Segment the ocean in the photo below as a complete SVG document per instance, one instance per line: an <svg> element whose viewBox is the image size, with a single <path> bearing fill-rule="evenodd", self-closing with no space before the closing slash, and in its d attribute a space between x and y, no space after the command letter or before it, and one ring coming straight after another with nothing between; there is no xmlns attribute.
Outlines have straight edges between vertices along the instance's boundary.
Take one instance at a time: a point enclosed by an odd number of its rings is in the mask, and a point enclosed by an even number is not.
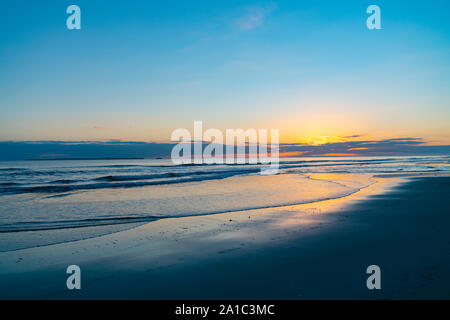
<svg viewBox="0 0 450 320"><path fill-rule="evenodd" d="M0 162L0 251L6 251L83 239L123 230L160 219L212 214L291 205L343 197L364 188L373 182L371 176L375 174L450 171L450 156L426 156L420 157L308 158L282 158L278 175L261 175L261 165L174 165L168 160L55 160Z"/></svg>

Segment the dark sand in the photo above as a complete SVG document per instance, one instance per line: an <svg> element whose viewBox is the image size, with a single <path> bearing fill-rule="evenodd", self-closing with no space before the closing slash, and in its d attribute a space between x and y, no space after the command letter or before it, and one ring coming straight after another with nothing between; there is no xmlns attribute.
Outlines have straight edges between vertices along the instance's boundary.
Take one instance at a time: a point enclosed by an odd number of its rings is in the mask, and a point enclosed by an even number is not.
<svg viewBox="0 0 450 320"><path fill-rule="evenodd" d="M180 257L178 261L157 267L148 265L134 254L91 257L82 264L82 290L69 291L65 288L66 274L61 265L44 266L36 270L0 274L0 298L125 298L178 299L430 299L450 299L450 177L414 178L386 193L373 196L363 201L355 201L338 212L333 213L332 223L317 223L314 232L296 233L263 245L248 245L244 249L230 248L212 254L197 252ZM379 265L381 269L381 290L368 290L366 286L366 267L373 264ZM39 254L32 259L39 262Z"/></svg>

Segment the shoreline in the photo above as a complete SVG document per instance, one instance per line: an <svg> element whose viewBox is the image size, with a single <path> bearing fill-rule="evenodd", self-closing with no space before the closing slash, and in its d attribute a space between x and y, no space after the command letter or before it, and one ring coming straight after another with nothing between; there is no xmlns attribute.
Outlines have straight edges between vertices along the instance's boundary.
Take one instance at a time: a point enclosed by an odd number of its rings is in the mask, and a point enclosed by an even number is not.
<svg viewBox="0 0 450 320"><path fill-rule="evenodd" d="M86 239L127 230L147 223L165 219L177 219L198 216L204 216L234 213L243 214L247 211L281 208L285 207L318 202L331 199L344 198L375 182L366 174L317 174L313 176L300 174L282 174L284 175L266 176L231 177L220 182L209 182L193 184L179 184L177 197L180 190L184 190L184 197L191 202L189 193L192 186L193 192L203 193L205 203L194 198L195 202L185 204L190 206L192 210L180 210L187 213L161 215L150 207L145 215L138 214L134 216L115 214L106 218L79 220L59 220L16 226L8 226L6 232L0 231L0 252L4 252ZM107 196L101 192L81 194L78 201L95 201L97 197L102 197L105 201L112 200L118 203L123 199L127 202L130 198L136 201L147 198L158 198L151 189L142 188L137 190L127 190L118 194L112 193ZM223 200L220 190L230 193L231 189L236 196L226 198L233 203L219 205ZM202 206L211 206L211 201L215 201L219 204L215 210L203 209ZM278 199L274 200L262 199L265 195L272 198L275 190ZM213 200L207 198L205 191L209 188ZM72 209L81 210L74 205ZM258 184L265 187L253 187ZM180 211L178 207L171 208ZM265 190L265 193L256 192ZM245 198L250 197L252 202ZM124 225L123 221L130 222ZM118 195L123 196L118 200ZM157 201L152 204L158 205ZM155 190L160 193L164 191Z"/></svg>
<svg viewBox="0 0 450 320"><path fill-rule="evenodd" d="M363 288L348 287L340 294L326 286L327 281L308 282L290 268L307 263L300 270L309 271L323 268L323 263L331 268L323 273L346 273L339 264L340 259L330 259L337 253L329 254L336 245L348 243L348 238L361 237L372 242L358 227L368 228L366 220L374 219L370 216L361 216L359 212L366 211L377 202L375 212L386 210L383 198L395 198L396 193L423 180L443 179L445 188L450 178L445 176L437 178L375 178L379 182L341 199L335 199L279 208L257 209L243 212L223 213L212 216L201 216L163 219L139 226L133 229L86 240L0 253L0 298L149 298L153 299L200 298L285 298L289 299L306 298L397 298L389 289L389 295L371 292ZM77 263L83 271L82 290L75 292L65 289L65 267ZM288 294L285 286L277 287L272 282L275 278L283 279L287 274L303 283L297 288L304 293ZM366 255L362 253L350 255L344 250L350 260L359 265ZM366 277L363 269L348 278L356 282ZM208 278L224 285L220 290L208 287ZM258 281L272 285L263 287L248 287L245 283ZM298 252L312 253L316 264L302 256L298 256ZM291 262L284 265L279 265L280 255ZM360 249L361 244L351 241L348 250L355 246ZM194 289L189 279L193 281L205 290ZM440 292L437 297L448 298L449 294ZM321 252L325 257L318 260L316 255ZM380 229L380 221L372 225ZM322 288L321 295L313 288ZM164 288L168 286L174 289L169 292ZM184 273L187 278L179 278ZM334 281L335 286L342 282ZM238 279L244 282L240 285Z"/></svg>

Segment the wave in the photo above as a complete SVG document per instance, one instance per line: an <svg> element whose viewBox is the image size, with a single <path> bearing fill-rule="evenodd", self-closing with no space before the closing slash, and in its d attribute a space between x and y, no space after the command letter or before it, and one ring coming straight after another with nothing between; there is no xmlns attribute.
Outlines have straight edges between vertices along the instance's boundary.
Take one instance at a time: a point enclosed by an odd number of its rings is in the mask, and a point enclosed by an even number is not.
<svg viewBox="0 0 450 320"><path fill-rule="evenodd" d="M217 174L211 173L206 173L202 176L190 176L161 180L145 181L123 182L113 182L91 183L68 185L55 185L57 184L50 185L28 186L21 186L6 188L0 188L0 193L5 194L41 193L61 193L79 190L107 189L116 188L129 188L156 185L172 184L203 181L208 180L213 180L222 179L241 174L249 173L248 172L236 171L230 171Z"/></svg>
<svg viewBox="0 0 450 320"><path fill-rule="evenodd" d="M194 163L189 163L174 165L175 164L155 165L127 164L115 165L107 165L87 166L85 167L96 168L165 168L188 167L200 167L223 166L237 166L260 165L264 165L264 162L259 162L255 163ZM346 162L352 164L359 162L375 163L378 162L399 161L395 158L387 158L385 159L324 159L302 160L284 161L280 161L279 164L290 164L313 163Z"/></svg>
<svg viewBox="0 0 450 320"><path fill-rule="evenodd" d="M18 232L43 231L89 227L104 226L121 224L140 223L150 222L163 219L174 218L182 218L203 216L237 212L283 207L298 205L346 197L362 189L363 188L353 188L348 191L336 196L330 197L326 197L310 200L295 201L287 203L281 203L266 205L234 208L208 212L176 215L158 215L136 216L124 216L112 217L92 218L76 220L63 220L43 222L35 222L31 221L27 222L20 222L12 224L6 224L0 225L0 233L13 233Z"/></svg>
<svg viewBox="0 0 450 320"><path fill-rule="evenodd" d="M172 173L160 173L162 174L158 174L136 175L109 175L96 178L92 179L92 181L107 181L111 182L116 181L127 181L144 180L148 180L162 178L174 177L176 176Z"/></svg>
<svg viewBox="0 0 450 320"><path fill-rule="evenodd" d="M80 181L80 180L64 179L59 179L61 180L56 180L49 183L63 184L65 184L76 183Z"/></svg>
<svg viewBox="0 0 450 320"><path fill-rule="evenodd" d="M148 216L140 217L126 216L128 217L95 218L76 220L65 220L42 222L23 222L12 224L8 224L0 225L0 233L7 233L31 231L43 231L85 227L100 226L131 223L148 222L160 219L165 217L160 217Z"/></svg>
<svg viewBox="0 0 450 320"><path fill-rule="evenodd" d="M54 168L47 167L41 168L24 168L13 166L5 168L0 168L0 195L11 194L38 193L66 193L70 191L117 188L129 188L156 185L192 182L207 180L221 179L237 175L258 173L264 166L260 164L183 164L179 165L127 164L109 164L89 166L62 167ZM429 161L447 161L448 157L412 157L408 158L356 159L296 159L279 161L280 173L329 172L356 172L379 173L395 171L421 170L430 171L436 168L430 166ZM416 166L417 159L426 165Z"/></svg>
<svg viewBox="0 0 450 320"><path fill-rule="evenodd" d="M5 183L0 183L0 187L7 186L11 186L20 185L19 183L13 182L3 182Z"/></svg>
<svg viewBox="0 0 450 320"><path fill-rule="evenodd" d="M5 172L12 171L18 171L29 170L25 168L0 168L0 172L7 171Z"/></svg>
<svg viewBox="0 0 450 320"><path fill-rule="evenodd" d="M242 174L255 173L260 171L259 167L254 169L229 170L204 171L184 172L171 172L150 174L140 175L112 175L104 176L93 179L95 181L129 181L146 180L168 178L181 177L202 175L221 174Z"/></svg>

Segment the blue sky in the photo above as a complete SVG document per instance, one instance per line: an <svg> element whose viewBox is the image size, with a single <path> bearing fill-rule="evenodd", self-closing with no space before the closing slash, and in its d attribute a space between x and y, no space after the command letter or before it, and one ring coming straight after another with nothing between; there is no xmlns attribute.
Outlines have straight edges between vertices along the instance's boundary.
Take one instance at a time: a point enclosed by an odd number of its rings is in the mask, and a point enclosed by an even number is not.
<svg viewBox="0 0 450 320"><path fill-rule="evenodd" d="M450 41L449 1L157 1L6 1L0 3L0 140L87 140L168 141L173 130L180 127L191 128L194 120L203 120L206 127L227 128L279 128L282 142L298 142L311 137L361 135L371 139L384 139L400 137L420 137L431 143L448 144L450 137L449 79ZM381 7L382 30L367 30L366 25L366 9L371 3ZM66 9L72 3L81 7L82 30L66 29Z"/></svg>

